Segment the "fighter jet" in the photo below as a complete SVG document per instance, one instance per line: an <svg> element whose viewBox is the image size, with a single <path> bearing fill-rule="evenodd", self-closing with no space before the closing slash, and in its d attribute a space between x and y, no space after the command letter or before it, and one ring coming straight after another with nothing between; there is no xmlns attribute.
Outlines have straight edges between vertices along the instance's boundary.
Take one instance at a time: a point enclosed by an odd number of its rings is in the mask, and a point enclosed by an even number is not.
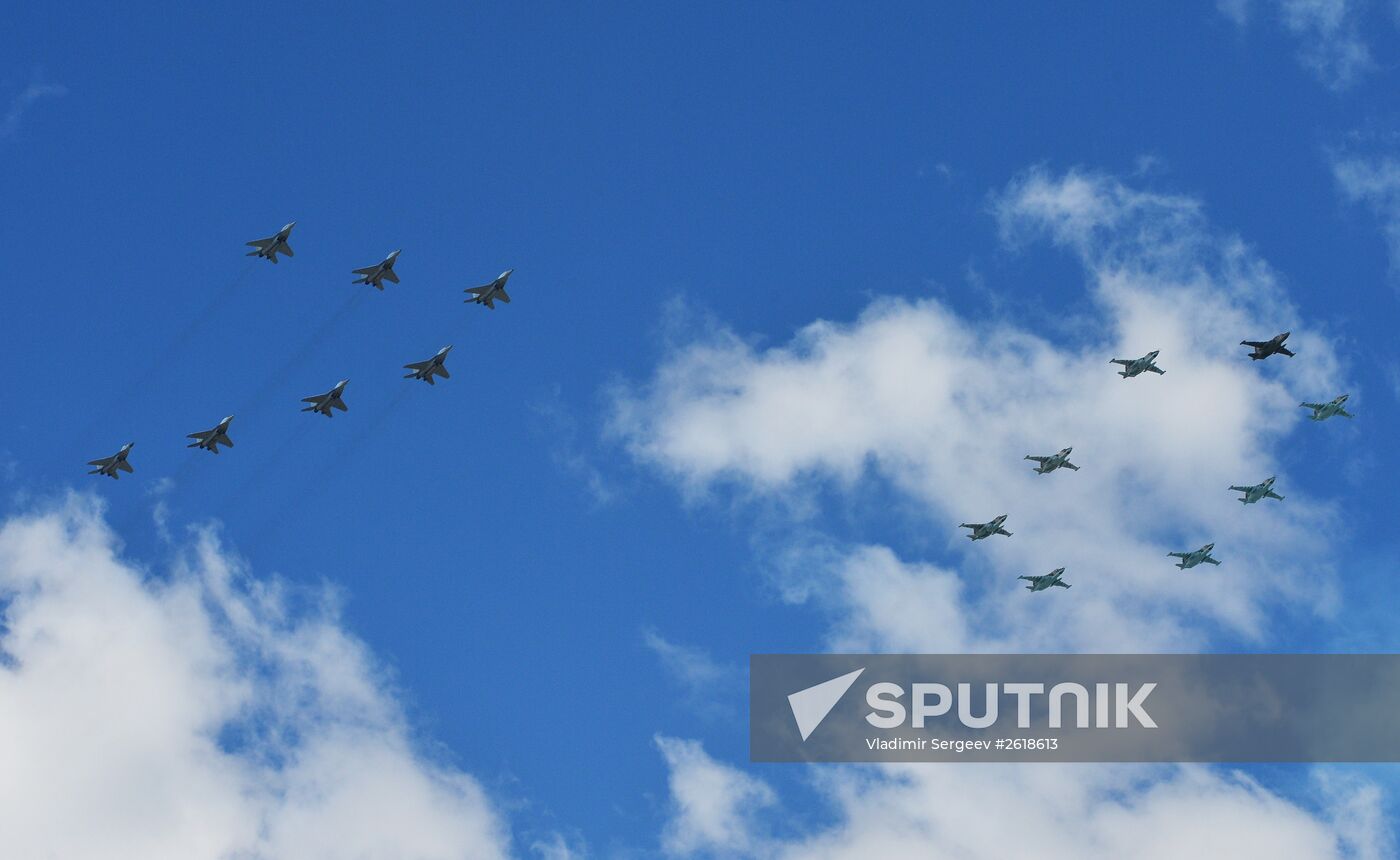
<svg viewBox="0 0 1400 860"><path fill-rule="evenodd" d="M1352 414L1347 412L1343 407L1350 395L1342 394L1325 404L1307 402L1301 403L1300 407L1312 409L1314 413L1310 416L1313 421L1322 421L1337 415L1348 418L1354 418Z"/></svg>
<svg viewBox="0 0 1400 860"><path fill-rule="evenodd" d="M1283 332L1270 340L1262 342L1250 341L1242 341L1241 345L1249 346L1253 350L1249 357L1253 360L1261 360L1275 354L1281 354L1292 358L1296 354L1284 346L1284 342L1289 336L1291 332Z"/></svg>
<svg viewBox="0 0 1400 860"><path fill-rule="evenodd" d="M490 283L479 287L468 288L464 291L474 296L464 301L485 305L494 311L494 301L499 300L509 304L511 300L505 289L506 284L514 269L508 269L503 272L494 280Z"/></svg>
<svg viewBox="0 0 1400 860"><path fill-rule="evenodd" d="M392 269L401 250L395 250L382 261L374 266L353 270L353 274L362 275L352 282L356 284L369 284L382 291L383 290L382 281L386 279L395 284L399 283L399 278Z"/></svg>
<svg viewBox="0 0 1400 860"><path fill-rule="evenodd" d="M1044 590L1055 586L1069 588L1070 584L1063 582L1061 578L1066 569L1062 567L1056 569L1045 575L1033 576L1018 576L1019 580L1027 580L1030 584L1025 588L1034 592Z"/></svg>
<svg viewBox="0 0 1400 860"><path fill-rule="evenodd" d="M233 443L228 435L228 428L234 416L226 416L217 426L209 430L188 434L187 437L196 440L187 446L192 448L197 447L218 455L220 444L229 447L233 447Z"/></svg>
<svg viewBox="0 0 1400 860"><path fill-rule="evenodd" d="M1153 350L1141 358L1129 360L1121 359L1111 359L1111 363L1119 364L1124 366L1124 370L1119 372L1120 377L1131 378L1148 371L1163 375L1165 371L1155 365L1155 360L1159 354L1159 350Z"/></svg>
<svg viewBox="0 0 1400 860"><path fill-rule="evenodd" d="M963 523L958 527L973 529L967 537L972 540L977 541L995 535L1011 536L1013 534L1002 527L1008 515L1003 514L986 523L980 524Z"/></svg>
<svg viewBox="0 0 1400 860"><path fill-rule="evenodd" d="M403 377L423 380L430 384L435 384L435 375L445 378L451 378L444 365L447 354L453 346L443 347L433 358L424 361L405 365L404 368L413 371Z"/></svg>
<svg viewBox="0 0 1400 860"><path fill-rule="evenodd" d="M1250 486L1230 486L1230 490L1244 493L1243 497L1238 500L1247 505L1255 503L1265 498L1270 498L1281 501L1284 497L1274 492L1273 488L1276 478L1270 477L1262 483Z"/></svg>
<svg viewBox="0 0 1400 860"><path fill-rule="evenodd" d="M255 251L248 252L247 256L255 256L268 259L275 264L278 260L276 254L282 253L290 257L294 255L288 243L289 234L297 222L291 222L285 226L272 237L254 240L245 244L255 247Z"/></svg>
<svg viewBox="0 0 1400 860"><path fill-rule="evenodd" d="M1177 557L1182 560L1175 566L1183 570L1192 568L1202 563L1207 563L1218 566L1221 562L1213 558L1210 554L1214 547L1214 543L1208 543L1199 549L1190 553L1178 552L1168 552L1169 557Z"/></svg>
<svg viewBox="0 0 1400 860"><path fill-rule="evenodd" d="M1069 462L1068 458L1073 449L1068 447L1054 455L1048 456L1039 456L1027 455L1024 459L1038 462L1034 470L1041 475L1061 468L1066 468L1077 471L1079 467Z"/></svg>
<svg viewBox="0 0 1400 860"><path fill-rule="evenodd" d="M91 471L87 474L105 475L114 479L119 479L117 472L123 471L131 474L134 470L128 461L128 454L135 443L127 443L114 455L89 462L88 465L99 467Z"/></svg>
<svg viewBox="0 0 1400 860"><path fill-rule="evenodd" d="M324 394L303 398L302 402L313 404L304 408L300 411L316 412L332 418L332 408L342 411L349 411L342 398L342 394L349 380L341 380L330 390Z"/></svg>

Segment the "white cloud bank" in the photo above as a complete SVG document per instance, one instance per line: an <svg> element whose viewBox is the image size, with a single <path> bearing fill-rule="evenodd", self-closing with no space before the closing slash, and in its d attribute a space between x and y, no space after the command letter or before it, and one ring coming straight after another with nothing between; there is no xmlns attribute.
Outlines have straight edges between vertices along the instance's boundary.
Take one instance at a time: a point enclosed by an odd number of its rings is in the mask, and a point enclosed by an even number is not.
<svg viewBox="0 0 1400 860"><path fill-rule="evenodd" d="M1195 200L1135 191L1108 177L1074 172L1058 177L1032 171L996 198L995 213L1008 244L1043 236L1076 254L1088 273L1095 312L1076 326L1089 334L1073 346L1051 342L1036 326L965 319L935 301L876 300L854 323L813 322L785 346L759 350L723 329L673 352L644 387L619 394L613 427L635 454L695 492L725 484L768 496L803 495L815 477L841 487L872 471L913 501L958 555L958 572L922 563L910 576L890 549L852 548L855 567L836 553L799 554L797 566L825 580L809 593L834 594L849 616L843 644L910 649L1064 648L1094 650L1197 648L1218 627L1257 643L1269 633L1266 607L1287 604L1299 611L1331 612L1336 602L1324 536L1331 510L1295 490L1277 456L1288 432L1333 433L1344 428L1307 422L1298 402L1329 398L1343 389L1329 340L1302 325L1268 267L1238 238L1213 234ZM1063 566L1076 587L1065 599L1023 600L1014 577ZM1251 363L1238 341L1288 329L1300 358ZM1212 541L1225 564L1217 574L1177 573L1165 554ZM1243 507L1226 488L1276 475L1288 503ZM1122 380L1108 358L1137 356L1158 348L1166 375ZM1003 514L1015 536L969 544L955 526ZM1081 471L1036 475L1023 455L1051 453L1070 445ZM945 623L919 625L917 619L946 617Z"/></svg>
<svg viewBox="0 0 1400 860"><path fill-rule="evenodd" d="M152 576L121 561L94 499L74 495L53 509L8 521L0 530L0 764L0 852L9 857L121 860L281 860L425 860L505 857L509 851L505 827L477 781L425 756L414 744L395 698L365 647L340 627L329 599L306 613L293 612L279 586L250 580L209 531L201 534L169 577Z"/></svg>
<svg viewBox="0 0 1400 860"><path fill-rule="evenodd" d="M1341 430L1304 421L1297 403L1339 393L1342 373L1327 337L1302 325L1271 269L1241 239L1213 230L1195 199L1138 191L1102 174L1034 170L1010 184L991 206L1008 246L1043 238L1075 255L1085 269L1092 310L1066 327L969 319L934 301L877 300L853 323L814 322L784 346L762 349L721 328L673 349L647 384L618 392L612 429L636 456L696 496L728 486L747 496L798 500L790 510L811 511L810 497L819 487L849 488L864 475L877 475L946 538L955 563L938 564L905 558L892 547L803 540L773 550L785 595L820 603L833 617L827 645L836 650L951 651L1087 650L1124 652L1199 649L1221 641L1271 642L1280 612L1332 612L1336 601L1327 553L1332 510L1292 485L1277 456L1290 433ZM911 857L1388 857L1377 792L1359 789L1321 812L1304 810L1238 775L1204 768L1032 765L844 768L816 775L836 812L834 825L794 839L763 838L759 818L738 836L731 817L714 844L692 839L683 853L726 855L746 843L754 856L817 858ZM1238 342L1292 329L1299 358L1250 363ZM1244 508L1225 487L1261 479L1277 473L1287 503ZM1177 572L1165 552L1216 541L1225 565L1205 572ZM954 526L1008 512L1014 537L970 544ZM1158 348L1166 376L1123 380L1107 358L1136 356ZM1038 476L1021 457L1070 446L1082 471ZM1073 590L1031 596L1014 578L1064 565ZM674 792L684 786L690 806L709 807L695 786L669 755ZM1081 331L1073 344L1051 342L1045 329Z"/></svg>

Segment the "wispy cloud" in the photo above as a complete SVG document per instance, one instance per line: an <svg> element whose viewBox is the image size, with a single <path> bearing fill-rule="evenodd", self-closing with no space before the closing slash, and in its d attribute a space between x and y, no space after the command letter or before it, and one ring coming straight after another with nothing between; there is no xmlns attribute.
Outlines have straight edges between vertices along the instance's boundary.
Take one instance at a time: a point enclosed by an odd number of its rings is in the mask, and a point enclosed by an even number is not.
<svg viewBox="0 0 1400 860"><path fill-rule="evenodd" d="M1299 43L1299 61L1325 85L1336 91L1348 89L1376 66L1370 48L1363 37L1361 23L1367 4L1358 0L1258 0ZM1254 17L1252 0L1219 0L1218 7L1221 13L1242 27L1248 26Z"/></svg>
<svg viewBox="0 0 1400 860"><path fill-rule="evenodd" d="M0 122L0 138L11 137L16 133L25 115L35 103L45 99L63 97L68 89L58 84L36 82L29 85L11 99L8 108Z"/></svg>
<svg viewBox="0 0 1400 860"><path fill-rule="evenodd" d="M1348 202L1364 205L1374 214L1387 241L1392 276L1400 276L1400 157L1388 156L1368 157L1338 154L1333 156L1332 167L1335 180L1342 195Z"/></svg>

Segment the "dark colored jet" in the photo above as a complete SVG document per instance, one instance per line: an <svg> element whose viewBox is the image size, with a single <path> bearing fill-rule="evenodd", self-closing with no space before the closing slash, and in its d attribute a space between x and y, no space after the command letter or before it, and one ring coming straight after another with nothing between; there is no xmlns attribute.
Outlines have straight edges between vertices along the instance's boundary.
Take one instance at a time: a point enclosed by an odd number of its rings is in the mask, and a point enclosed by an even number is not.
<svg viewBox="0 0 1400 860"><path fill-rule="evenodd" d="M395 284L399 283L399 278L393 268L397 258L401 251L396 249L381 262L369 267L353 270L353 274L361 276L352 282L356 284L369 284L382 291L383 287L382 282L386 279Z"/></svg>
<svg viewBox="0 0 1400 860"><path fill-rule="evenodd" d="M251 241L246 244L255 248L253 252L248 252L247 256L255 256L268 259L275 264L278 263L277 254L282 253L290 257L294 255L288 243L290 233L296 223L292 221L271 237Z"/></svg>
<svg viewBox="0 0 1400 860"><path fill-rule="evenodd" d="M443 348L430 359L420 362L405 365L404 368L412 371L403 378L419 379L435 385L434 375L450 379L450 375L446 369L444 363L448 353L452 347L450 345Z"/></svg>
<svg viewBox="0 0 1400 860"><path fill-rule="evenodd" d="M131 473L135 471L128 461L128 454L135 443L127 443L114 455L89 462L88 465L99 467L87 473L89 474L104 475L116 479L120 478L116 472L121 471Z"/></svg>
<svg viewBox="0 0 1400 860"><path fill-rule="evenodd" d="M332 389L324 394L303 398L302 402L313 404L300 410L319 413L332 418L332 408L342 411L349 411L342 398L343 392L349 380L341 380Z"/></svg>
<svg viewBox="0 0 1400 860"><path fill-rule="evenodd" d="M1019 576L1018 579L1031 582L1025 589L1035 592L1054 587L1061 587L1068 588L1072 585L1061 581L1066 568L1060 567L1047 574L1038 576Z"/></svg>
<svg viewBox="0 0 1400 860"><path fill-rule="evenodd" d="M187 438L196 440L186 447L197 447L215 454L219 453L218 446L223 445L227 447L233 447L233 443L228 435L228 428L234 416L230 415L224 418L220 423L210 430L188 434Z"/></svg>
<svg viewBox="0 0 1400 860"><path fill-rule="evenodd" d="M1279 354L1291 357L1296 354L1283 345L1291 332L1284 332L1267 341L1262 342L1242 340L1241 345L1249 346L1253 350L1249 357L1253 360L1262 360L1272 355Z"/></svg>
<svg viewBox="0 0 1400 860"><path fill-rule="evenodd" d="M968 537L974 541L980 540L995 535L1012 536L1011 532L1007 531L1003 526L1007 518L1006 513L996 517L989 522L980 524L972 523L966 523L960 524L959 528L968 528L972 530Z"/></svg>

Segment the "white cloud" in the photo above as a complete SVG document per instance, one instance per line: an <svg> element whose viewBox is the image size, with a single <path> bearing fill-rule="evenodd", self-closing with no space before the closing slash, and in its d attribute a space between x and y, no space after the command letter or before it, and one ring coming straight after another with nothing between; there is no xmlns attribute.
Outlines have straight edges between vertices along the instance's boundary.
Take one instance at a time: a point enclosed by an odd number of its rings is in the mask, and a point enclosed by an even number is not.
<svg viewBox="0 0 1400 860"><path fill-rule="evenodd" d="M1257 641L1267 633L1264 608L1281 601L1324 613L1335 607L1324 537L1331 510L1292 488L1275 453L1303 416L1297 404L1339 392L1339 367L1327 338L1302 326L1267 265L1237 238L1213 234L1193 199L1138 192L1104 176L1073 172L1057 177L1034 171L1012 184L993 204L1004 237L1014 245L1042 235L1079 256L1089 276L1093 312L1073 324L1087 336L1072 346L1049 341L1041 328L961 318L936 301L877 300L853 323L814 322L786 345L761 351L724 329L675 350L643 388L618 393L613 428L638 458L660 468L693 493L725 484L770 497L806 496L812 478L829 478L839 489L872 472L891 482L958 551L957 575L927 567L912 579L889 572L862 574L869 587L853 587L853 573L842 574L850 610L877 605L939 614L953 595L971 601L991 627L976 627L983 645L1096 649L1196 647L1216 624ZM1300 355L1282 374L1247 360L1239 340L1291 329ZM1067 565L1072 599L1022 599L1014 577ZM1226 563L1218 576L1175 572L1165 554L1215 540ZM1278 474L1288 503L1243 509L1225 487ZM1009 512L1015 537L968 545L955 526ZM1073 445L1080 472L1036 476L1022 456ZM1139 355L1158 348L1166 376L1123 380L1107 358ZM894 557L854 550L885 570Z"/></svg>
<svg viewBox="0 0 1400 860"><path fill-rule="evenodd" d="M1333 175L1345 200L1367 206L1379 221L1388 246L1392 275L1400 275L1400 158L1336 155L1332 161Z"/></svg>
<svg viewBox="0 0 1400 860"><path fill-rule="evenodd" d="M711 855L720 856L755 856L764 841L755 833L754 820L758 813L774 803L774 794L767 784L737 769L714 760L697 741L657 736L655 741L668 767L672 813L663 836L663 848L669 856Z"/></svg>
<svg viewBox="0 0 1400 860"><path fill-rule="evenodd" d="M4 115L0 120L0 139L10 137L16 133L25 114L36 102L46 98L56 98L65 95L67 91L62 85L33 83L12 98Z"/></svg>
<svg viewBox="0 0 1400 860"><path fill-rule="evenodd" d="M696 497L732 487L744 498L799 499L786 509L805 513L820 489L851 490L873 474L921 514L945 563L909 558L887 545L844 546L818 534L809 521L791 524L803 537L771 549L782 594L818 605L831 616L827 647L845 651L1182 650L1241 636L1263 644L1275 633L1276 612L1331 612L1336 602L1328 559L1333 510L1291 483L1277 456L1291 433L1335 430L1301 421L1298 403L1339 392L1342 372L1326 333L1302 324L1273 271L1240 238L1214 230L1193 198L1142 192L1101 174L1032 170L991 199L999 230L1011 248L1044 238L1078 258L1086 274L1090 303L1068 320L989 321L962 317L934 301L877 300L853 323L814 321L783 346L761 349L722 326L674 347L646 384L617 392L612 430L634 454ZM854 858L875 856L998 857L1362 856L1385 845L1377 793L1357 788L1323 812L1308 811L1235 774L1200 767L1034 766L827 768L814 774L838 812L834 823L798 838L755 840L756 820L743 828L755 856ZM1249 362L1238 342L1291 329L1300 356L1287 365ZM1224 487L1278 474L1287 502L1245 509ZM1164 553L1214 540L1225 565L1206 574L1177 572ZM1140 354L1159 348L1166 376L1121 380L1107 358ZM1037 476L1021 457L1073 445L1080 472ZM970 544L954 526L1008 512L1014 536ZM1013 577L1067 565L1071 591L1030 595ZM1070 342L1051 341L1046 331L1078 332Z"/></svg>
<svg viewBox="0 0 1400 860"><path fill-rule="evenodd" d="M381 670L363 646L340 628L331 599L322 594L307 611L297 611L282 585L250 579L210 532L201 533L169 576L147 574L120 559L94 499L75 495L56 508L10 520L0 530L0 601L6 601L0 643L0 827L7 856L85 858L357 858L486 858L507 856L508 836L490 801L474 778L427 757L415 744Z"/></svg>
<svg viewBox="0 0 1400 860"><path fill-rule="evenodd" d="M704 650L671 642L652 629L643 630L643 642L661 661L666 670L682 684L692 696L700 696L712 692L716 686L734 679L736 675L734 671L719 664Z"/></svg>
<svg viewBox="0 0 1400 860"><path fill-rule="evenodd" d="M1040 860L1131 857L1149 860L1184 858L1287 858L1302 860L1359 856L1352 851L1384 850L1386 841L1375 833L1345 829L1355 822L1307 813L1239 774L1194 767L1157 768L1089 765L990 765L891 766L864 780L850 772L825 779L825 789L839 810L837 825L782 847L770 856L807 860L857 860L870 857L919 857L931 860L999 860L1010 857L1034 857Z"/></svg>
<svg viewBox="0 0 1400 860"><path fill-rule="evenodd" d="M1262 0L1282 25L1299 42L1299 61L1325 85L1338 91L1347 89L1376 67L1370 49L1362 35L1361 19L1367 4L1362 0ZM1252 0L1218 0L1218 10L1240 27L1246 26L1252 17Z"/></svg>

